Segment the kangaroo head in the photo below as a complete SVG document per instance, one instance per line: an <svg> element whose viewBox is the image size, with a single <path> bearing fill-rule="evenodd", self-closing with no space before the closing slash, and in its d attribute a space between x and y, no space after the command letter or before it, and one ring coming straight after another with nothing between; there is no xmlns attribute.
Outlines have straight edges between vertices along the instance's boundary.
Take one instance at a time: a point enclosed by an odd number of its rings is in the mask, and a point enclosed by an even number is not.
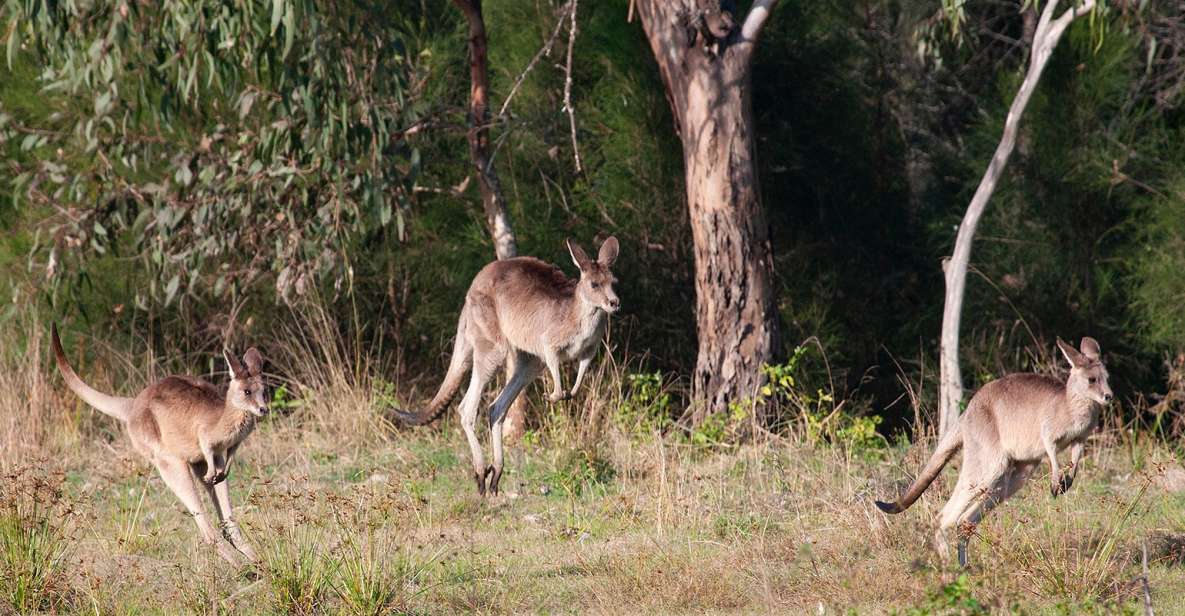
<svg viewBox="0 0 1185 616"><path fill-rule="evenodd" d="M580 271L580 280L577 287L577 294L581 301L594 306L610 314L615 313L620 307L619 299L613 287L617 281L610 270L610 267L618 256L619 244L615 237L610 236L602 244L596 261L591 260L579 245L569 238L566 242L571 256Z"/></svg>
<svg viewBox="0 0 1185 616"><path fill-rule="evenodd" d="M229 351L224 350L224 357L228 365L232 379L228 387L227 396L228 405L251 413L257 417L265 416L269 411L264 398L264 384L262 374L262 356L256 348L252 347L245 354L241 362Z"/></svg>
<svg viewBox="0 0 1185 616"><path fill-rule="evenodd" d="M1081 342L1079 351L1059 338L1056 343L1071 366L1071 371L1067 381L1067 390L1077 396L1084 397L1103 405L1111 401L1113 394L1108 382L1108 372L1101 360L1099 345L1093 338L1084 337Z"/></svg>

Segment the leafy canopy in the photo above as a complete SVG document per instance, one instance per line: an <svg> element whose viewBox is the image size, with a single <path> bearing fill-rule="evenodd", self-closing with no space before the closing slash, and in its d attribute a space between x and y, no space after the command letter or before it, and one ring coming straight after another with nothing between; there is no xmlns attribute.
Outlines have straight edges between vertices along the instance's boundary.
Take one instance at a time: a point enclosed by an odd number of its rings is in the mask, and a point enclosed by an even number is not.
<svg viewBox="0 0 1185 616"><path fill-rule="evenodd" d="M19 118L0 110L0 141L18 142L30 163L17 163L14 198L27 207L49 211L45 261L50 278L85 267L62 267L61 260L79 260L113 251L129 251L148 268L150 285L137 298L138 303L182 298L204 278L217 296L238 292L262 280L272 280L281 299L307 291L318 276L329 276L338 288L350 282L349 253L353 239L391 229L402 238L405 213L420 164L419 151L408 141L408 131L424 114L416 99L428 57L408 55L404 42L416 29L386 3L270 0L132 2L11 0L4 5L0 25L9 67L35 62L49 110Z"/></svg>

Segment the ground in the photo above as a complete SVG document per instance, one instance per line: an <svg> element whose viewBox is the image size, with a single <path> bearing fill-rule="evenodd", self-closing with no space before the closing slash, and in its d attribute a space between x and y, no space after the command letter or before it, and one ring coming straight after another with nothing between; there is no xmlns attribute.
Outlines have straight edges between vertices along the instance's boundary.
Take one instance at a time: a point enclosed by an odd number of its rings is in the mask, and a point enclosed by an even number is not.
<svg viewBox="0 0 1185 616"><path fill-rule="evenodd" d="M1181 467L1162 445L1107 432L1093 439L1085 466L1070 493L1053 500L1041 474L976 530L968 571L941 565L927 546L932 521L957 471L951 468L912 509L892 517L878 512L872 499L896 495L928 454L926 445L853 453L829 445L773 440L747 446L691 445L685 439L627 434L611 429L592 446L576 437L572 419L534 433L509 455L502 496L479 499L470 477L467 447L454 421L439 429L377 432L373 439L348 438L327 433L293 416L269 418L246 443L230 472L231 487L245 535L262 554L260 567L233 571L199 541L192 521L147 464L138 458L114 423L91 438L80 439L69 454L9 462L3 514L30 529L41 520L64 554L45 587L27 595L20 609L95 613L524 613L1012 613L1143 612L1142 552L1148 550L1148 585L1157 614L1183 613L1178 601L1185 589L1184 542L1177 538L1185 520L1185 498L1171 479ZM20 496L20 487L42 486L38 510ZM15 575L0 611L14 606ZM2 540L16 543L10 525Z"/></svg>

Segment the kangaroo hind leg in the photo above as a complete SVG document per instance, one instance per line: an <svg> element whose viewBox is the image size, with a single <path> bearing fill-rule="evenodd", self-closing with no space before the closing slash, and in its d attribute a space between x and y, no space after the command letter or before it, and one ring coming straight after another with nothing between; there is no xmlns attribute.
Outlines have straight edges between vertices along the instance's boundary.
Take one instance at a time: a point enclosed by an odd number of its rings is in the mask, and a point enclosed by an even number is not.
<svg viewBox="0 0 1185 616"><path fill-rule="evenodd" d="M225 538L249 559L254 562L258 560L256 552L244 539L241 531L235 519L229 493L229 480L223 480L211 486L205 484L205 489L211 500L219 517ZM195 480L201 477L200 468L191 464L191 468Z"/></svg>
<svg viewBox="0 0 1185 616"><path fill-rule="evenodd" d="M213 527L205 511L189 464L183 460L169 456L157 455L153 461L166 485L172 490L193 518L205 542L215 547L220 556L236 567L240 564L234 548L227 543Z"/></svg>
<svg viewBox="0 0 1185 616"><path fill-rule="evenodd" d="M961 471L959 481L955 491L942 511L939 532L945 538L955 531L958 536L957 550L958 562L961 567L967 567L967 548L970 530L967 526L976 524L980 518L979 508L998 491L1008 471L1007 460L997 459L981 466L966 463ZM950 551L945 551L944 558Z"/></svg>
<svg viewBox="0 0 1185 616"><path fill-rule="evenodd" d="M541 373L542 366L540 361L529 354L519 351L513 351L513 376L499 395L489 410L491 447L493 456L493 470L488 489L491 494L497 495L504 464L503 435L504 422L507 416L507 410L519 396L521 391Z"/></svg>
<svg viewBox="0 0 1185 616"><path fill-rule="evenodd" d="M481 445L476 433L478 410L487 384L501 366L505 358L505 350L494 346L475 347L469 387L459 407L462 426L470 447L472 464L479 494L484 496L486 489L486 477L493 472L493 467L486 468Z"/></svg>

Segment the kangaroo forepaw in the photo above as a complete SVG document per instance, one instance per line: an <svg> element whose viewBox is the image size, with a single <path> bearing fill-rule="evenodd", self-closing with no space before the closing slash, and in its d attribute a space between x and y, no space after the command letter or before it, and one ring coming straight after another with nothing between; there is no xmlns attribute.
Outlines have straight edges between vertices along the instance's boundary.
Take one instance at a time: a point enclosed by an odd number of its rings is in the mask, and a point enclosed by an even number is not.
<svg viewBox="0 0 1185 616"><path fill-rule="evenodd" d="M1074 479L1070 476L1064 476L1056 483L1051 486L1051 491L1053 496L1056 497L1067 492L1072 485Z"/></svg>
<svg viewBox="0 0 1185 616"><path fill-rule="evenodd" d="M205 484L212 486L216 484L218 475L212 472L209 472L204 475L202 479Z"/></svg>
<svg viewBox="0 0 1185 616"><path fill-rule="evenodd" d="M554 403L566 400L570 400L572 396L571 392L564 391L560 392L554 392L548 396L548 400L553 403Z"/></svg>

